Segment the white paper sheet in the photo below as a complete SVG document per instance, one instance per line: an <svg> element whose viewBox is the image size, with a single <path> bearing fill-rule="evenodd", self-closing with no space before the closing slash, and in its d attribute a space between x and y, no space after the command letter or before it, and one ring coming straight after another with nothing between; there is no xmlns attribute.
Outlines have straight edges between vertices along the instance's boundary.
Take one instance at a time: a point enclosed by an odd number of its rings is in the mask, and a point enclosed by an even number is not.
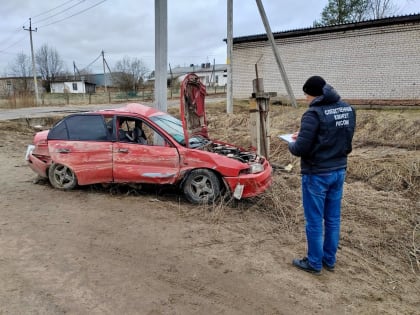
<svg viewBox="0 0 420 315"><path fill-rule="evenodd" d="M279 135L278 137L283 140L287 142L294 142L296 141L292 138L293 134L281 134L283 135Z"/></svg>

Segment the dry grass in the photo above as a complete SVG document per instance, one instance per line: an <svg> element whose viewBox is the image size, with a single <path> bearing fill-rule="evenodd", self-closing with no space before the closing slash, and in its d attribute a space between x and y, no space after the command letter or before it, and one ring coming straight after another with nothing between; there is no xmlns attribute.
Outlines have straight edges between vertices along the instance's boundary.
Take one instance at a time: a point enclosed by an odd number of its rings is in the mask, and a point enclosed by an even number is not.
<svg viewBox="0 0 420 315"><path fill-rule="evenodd" d="M354 152L350 155L342 209L341 260L345 267L355 263L369 275L373 277L376 273L389 274L390 281L396 281L401 274L412 274L413 287L417 291L420 271L420 155L418 151L420 144L420 110L394 111L357 110L357 128L354 140ZM243 218L249 214L258 216L270 223L264 227L285 245L292 245L304 235L304 224L300 190L299 159L290 154L285 143L277 138L277 134L290 132L298 129L301 116L305 109L279 106L272 106L270 110L270 132L271 138L270 161L275 168L273 187L260 197L249 200L222 200L210 206L189 206L180 199L179 213L184 216L198 216L215 224L231 219L238 216ZM212 104L207 109L209 130L212 138L235 143L245 148L250 146L249 126L249 111L248 102L235 103L234 113L226 116L224 103ZM21 126L4 122L1 126L0 132L13 130L20 132L29 132ZM289 172L284 172L283 167L290 164L294 168ZM170 107L170 113L177 115L179 110Z"/></svg>
<svg viewBox="0 0 420 315"><path fill-rule="evenodd" d="M350 156L342 206L342 225L337 267L337 272L332 276L328 273L316 281L316 286L322 289L327 284L330 290L337 290L337 295L349 305L349 313L360 314L391 314L398 313L417 314L420 292L420 155L418 151L420 143L420 109L401 111L358 110L358 122L354 142L354 150ZM115 191L98 189L98 193L116 193L116 198L130 199L137 203L139 193L150 202L165 203L160 207L167 207L175 211L188 222L193 217L209 222L216 232L219 228L239 230L251 238L256 235L255 244L263 243L270 255L289 264L289 254L304 254L306 244L300 185L299 159L289 154L286 143L277 138L277 134L290 132L298 129L301 116L305 109L279 106L272 106L270 110L271 142L270 162L275 166L273 187L257 198L237 201L230 199L221 200L209 206L189 204L179 193L163 188L159 190L134 190L128 186L120 187ZM250 146L249 127L249 110L247 102L235 103L234 114L225 115L225 104L212 104L208 109L209 132L212 138L240 144L243 148ZM4 143L11 141L16 148L18 140L24 149L24 139L29 140L33 131L26 123L0 122L0 137ZM290 165L294 166L290 172L285 171L283 166ZM170 108L170 112L177 114L177 108ZM308 278L308 285L315 280Z"/></svg>
<svg viewBox="0 0 420 315"><path fill-rule="evenodd" d="M32 107L36 105L36 101L34 96L28 93L29 94L23 94L19 96L13 96L6 98L4 98L0 99L0 108L14 109L19 108Z"/></svg>
<svg viewBox="0 0 420 315"><path fill-rule="evenodd" d="M354 140L354 152L350 155L343 204L342 240L343 254L350 261L357 258L369 273L382 272L388 273L408 271L416 275L420 273L419 265L420 183L420 155L417 150L420 144L420 110L392 111L357 110L357 129ZM290 154L285 143L276 138L278 134L291 132L298 129L304 108L295 109L281 106L272 106L270 114L271 123L270 136L271 134L270 160L275 168L273 188L254 200L242 201L234 208L246 212L258 213L276 224L278 233L282 234L289 242L302 236L304 226L300 190L299 159ZM212 137L228 142L235 138L234 142L244 147L250 147L248 106L245 102L235 106L234 114L227 115L220 111L210 109L209 129ZM282 171L283 167L290 164L294 167L290 173ZM216 209L219 216L231 209Z"/></svg>

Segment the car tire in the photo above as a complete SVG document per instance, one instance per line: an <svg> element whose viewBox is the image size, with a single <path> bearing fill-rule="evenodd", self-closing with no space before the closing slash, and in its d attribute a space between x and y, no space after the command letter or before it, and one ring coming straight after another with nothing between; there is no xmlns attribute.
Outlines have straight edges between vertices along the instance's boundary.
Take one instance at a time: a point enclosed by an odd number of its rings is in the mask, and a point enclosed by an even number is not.
<svg viewBox="0 0 420 315"><path fill-rule="evenodd" d="M48 176L49 174L49 180L52 186L58 189L65 190L71 190L77 186L77 178L73 170L65 165L53 163L49 169Z"/></svg>
<svg viewBox="0 0 420 315"><path fill-rule="evenodd" d="M220 182L216 174L210 170L204 169L197 169L191 171L184 182L183 187L183 191L186 199L192 203L197 204L201 204L205 203L209 204L217 200L220 196Z"/></svg>

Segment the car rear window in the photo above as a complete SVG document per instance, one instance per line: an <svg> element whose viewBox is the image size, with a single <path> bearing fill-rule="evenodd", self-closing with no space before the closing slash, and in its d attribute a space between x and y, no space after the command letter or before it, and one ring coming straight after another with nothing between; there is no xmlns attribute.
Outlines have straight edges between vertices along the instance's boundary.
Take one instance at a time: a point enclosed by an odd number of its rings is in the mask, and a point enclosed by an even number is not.
<svg viewBox="0 0 420 315"><path fill-rule="evenodd" d="M49 133L48 138L50 140L69 140L92 141L103 141L108 140L108 133L105 122L103 116L99 115L76 115L67 117L58 123L53 127Z"/></svg>

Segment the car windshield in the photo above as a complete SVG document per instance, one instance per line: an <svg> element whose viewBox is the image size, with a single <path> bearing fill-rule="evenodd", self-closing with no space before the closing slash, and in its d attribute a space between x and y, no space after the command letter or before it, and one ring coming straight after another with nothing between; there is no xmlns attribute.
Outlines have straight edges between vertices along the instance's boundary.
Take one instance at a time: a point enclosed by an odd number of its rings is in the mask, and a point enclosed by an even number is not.
<svg viewBox="0 0 420 315"><path fill-rule="evenodd" d="M175 140L176 141L181 144L184 145L184 134L182 124L182 122L178 119L172 116L168 115L158 115L160 116L155 116L151 117L151 121L152 120L160 127L170 134Z"/></svg>

